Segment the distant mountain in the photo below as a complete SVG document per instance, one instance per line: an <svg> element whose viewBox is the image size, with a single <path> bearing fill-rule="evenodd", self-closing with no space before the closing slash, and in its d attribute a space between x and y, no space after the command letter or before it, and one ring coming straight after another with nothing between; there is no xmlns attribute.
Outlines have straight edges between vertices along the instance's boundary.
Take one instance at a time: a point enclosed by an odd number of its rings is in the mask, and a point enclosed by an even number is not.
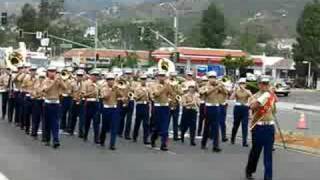
<svg viewBox="0 0 320 180"><path fill-rule="evenodd" d="M180 24L182 31L190 31L192 26L196 25L199 21L203 10L206 9L211 1L215 2L220 9L224 12L226 18L231 26L237 28L246 23L254 21L268 26L276 34L280 36L290 35L294 34L296 22L305 4L313 0L65 0L65 9L68 11L78 12L87 11L97 11L113 7L117 7L120 11L120 15L122 18L137 19L164 18L168 20L172 20L172 15L168 9L162 8L159 6L160 2L177 2L177 9L184 9L180 13ZM5 7L5 2L9 2L8 5L9 12L15 13L19 13L22 5L27 2L35 4L39 3L41 0L0 0L0 11L4 11Z"/></svg>

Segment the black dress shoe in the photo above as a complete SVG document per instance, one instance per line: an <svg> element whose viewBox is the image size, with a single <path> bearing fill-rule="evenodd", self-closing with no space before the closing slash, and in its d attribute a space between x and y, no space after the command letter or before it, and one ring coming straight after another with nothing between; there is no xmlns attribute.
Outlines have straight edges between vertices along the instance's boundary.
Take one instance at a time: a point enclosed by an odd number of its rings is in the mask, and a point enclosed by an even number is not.
<svg viewBox="0 0 320 180"><path fill-rule="evenodd" d="M113 151L116 150L115 146L110 146L109 149Z"/></svg>
<svg viewBox="0 0 320 180"><path fill-rule="evenodd" d="M243 147L249 147L249 145L247 144L243 144Z"/></svg>
<svg viewBox="0 0 320 180"><path fill-rule="evenodd" d="M136 143L137 141L137 139L135 138L133 138L133 142Z"/></svg>
<svg viewBox="0 0 320 180"><path fill-rule="evenodd" d="M145 145L150 145L151 143L147 141L148 142L144 142Z"/></svg>
<svg viewBox="0 0 320 180"><path fill-rule="evenodd" d="M231 140L231 144L234 145L235 143L235 141L233 140Z"/></svg>
<svg viewBox="0 0 320 180"><path fill-rule="evenodd" d="M160 149L162 151L168 151L168 150L167 146L163 145L162 145Z"/></svg>
<svg viewBox="0 0 320 180"><path fill-rule="evenodd" d="M124 138L127 140L131 140L131 137L127 136Z"/></svg>
<svg viewBox="0 0 320 180"><path fill-rule="evenodd" d="M60 147L60 144L59 143L55 143L53 146L54 149L56 149Z"/></svg>
<svg viewBox="0 0 320 180"><path fill-rule="evenodd" d="M249 180L254 180L255 179L252 175L251 173L246 173L246 179Z"/></svg>
<svg viewBox="0 0 320 180"><path fill-rule="evenodd" d="M173 141L179 141L181 139L177 137L175 137L174 136Z"/></svg>
<svg viewBox="0 0 320 180"><path fill-rule="evenodd" d="M190 145L192 146L196 146L196 143L195 142L191 142Z"/></svg>
<svg viewBox="0 0 320 180"><path fill-rule="evenodd" d="M50 142L44 142L45 147L46 146L50 146Z"/></svg>
<svg viewBox="0 0 320 180"><path fill-rule="evenodd" d="M224 138L223 137L222 142L226 142L230 139L227 138Z"/></svg>
<svg viewBox="0 0 320 180"><path fill-rule="evenodd" d="M100 143L100 145L101 147L105 147L105 144L104 143Z"/></svg>
<svg viewBox="0 0 320 180"><path fill-rule="evenodd" d="M204 150L208 149L207 148L205 145L201 145L201 149Z"/></svg>
<svg viewBox="0 0 320 180"><path fill-rule="evenodd" d="M220 148L218 148L215 147L211 150L214 152L218 153L222 151Z"/></svg>

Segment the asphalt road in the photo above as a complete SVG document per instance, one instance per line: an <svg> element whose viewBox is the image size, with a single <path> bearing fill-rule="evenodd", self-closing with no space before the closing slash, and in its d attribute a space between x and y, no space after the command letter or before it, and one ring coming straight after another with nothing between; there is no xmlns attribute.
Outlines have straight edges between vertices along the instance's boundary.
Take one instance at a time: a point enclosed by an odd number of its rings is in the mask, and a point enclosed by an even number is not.
<svg viewBox="0 0 320 180"><path fill-rule="evenodd" d="M210 149L206 151L200 150L199 143L197 147L190 147L187 139L185 144L169 141L170 152L162 152L156 149L152 149L143 145L141 140L137 143L120 139L117 145L117 151L113 152L95 145L90 141L86 143L76 137L62 135L62 147L57 150L44 146L39 142L26 135L20 130L4 121L0 120L0 180L1 180L1 172L11 180L101 180L109 179L114 180L201 180L240 180L244 179L244 169L247 159L249 148L242 148L239 144L233 146L228 143L222 144L223 152L220 154L211 153ZM314 157L309 155L278 149L274 154L274 179L279 180L319 180L320 157ZM300 112L292 110L286 107L279 107L278 118L280 122L282 129L287 130L297 131L295 126L300 116ZM307 117L310 129L305 132L307 134L315 134L320 135L320 118L318 113L305 112ZM316 103L317 94L303 92L303 95L312 102ZM301 99L299 101L295 95L291 95L288 99L288 103L308 102ZM232 106L228 111L228 132L230 132L232 121ZM263 176L262 158L258 167L257 178L261 180Z"/></svg>
<svg viewBox="0 0 320 180"><path fill-rule="evenodd" d="M280 95L280 101L282 102L286 102L300 104L304 104L320 106L320 91L313 91L301 89L292 89L291 92L288 97L281 97Z"/></svg>

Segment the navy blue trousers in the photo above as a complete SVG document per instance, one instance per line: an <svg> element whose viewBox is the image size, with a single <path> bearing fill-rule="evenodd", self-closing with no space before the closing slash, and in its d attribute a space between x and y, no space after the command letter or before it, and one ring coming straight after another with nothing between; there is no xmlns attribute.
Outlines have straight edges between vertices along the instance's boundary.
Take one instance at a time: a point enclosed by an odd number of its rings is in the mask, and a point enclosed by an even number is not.
<svg viewBox="0 0 320 180"><path fill-rule="evenodd" d="M20 119L21 115L20 113L22 112L22 104L21 93L17 91L15 91L14 94L15 104L14 102L15 106L14 111L15 112L14 117L14 121L16 124L17 125L21 124L20 123Z"/></svg>
<svg viewBox="0 0 320 180"><path fill-rule="evenodd" d="M26 93L25 92L21 92L20 95L19 101L20 107L19 106L20 110L19 115L18 119L19 117L20 127L22 131L25 127L25 121L23 115L24 117L24 111L25 105L24 107L25 101L25 97Z"/></svg>
<svg viewBox="0 0 320 180"><path fill-rule="evenodd" d="M126 137L130 137L131 128L132 124L132 116L134 108L134 101L129 101L128 105L127 106L123 106L122 104L121 113L121 119L120 124L119 135L122 135L124 130L124 136Z"/></svg>
<svg viewBox="0 0 320 180"><path fill-rule="evenodd" d="M25 96L23 106L24 106L23 111L23 116L22 118L24 122L23 125L24 123L25 132L28 134L30 131L31 120L32 108L32 102L31 97L29 97Z"/></svg>
<svg viewBox="0 0 320 180"><path fill-rule="evenodd" d="M3 92L1 93L2 99L2 118L4 119L6 115L7 111L7 106L8 102L9 94L8 92Z"/></svg>
<svg viewBox="0 0 320 180"><path fill-rule="evenodd" d="M248 162L246 169L246 172L251 174L256 172L256 170L259 159L262 149L264 150L264 165L265 169L264 176L264 180L272 180L272 150L274 141L275 129L273 125L265 125L261 126L257 125L252 131L252 147L249 155Z"/></svg>
<svg viewBox="0 0 320 180"><path fill-rule="evenodd" d="M84 126L80 126L80 118L81 120L80 116L81 112L80 113L81 107L81 102L73 101L72 103L70 115L70 118L68 126L68 131L72 136L74 133L74 132L77 122L78 117L79 119L79 126L78 124L79 130L79 135L82 134L83 136L83 130L84 129L80 128Z"/></svg>
<svg viewBox="0 0 320 180"><path fill-rule="evenodd" d="M139 131L140 127L142 121L143 124L143 139L144 143L148 142L149 130L149 104L137 104L136 107L136 116L133 133L133 139L137 139L139 134Z"/></svg>
<svg viewBox="0 0 320 180"><path fill-rule="evenodd" d="M62 97L61 106L61 118L60 129L67 131L65 130L67 130L68 120L71 113L70 114L72 103L72 97Z"/></svg>
<svg viewBox="0 0 320 180"><path fill-rule="evenodd" d="M195 138L196 127L197 117L197 111L192 109L188 109L184 108L183 111L183 117L181 123L181 138L184 139L184 136L187 130L189 129L190 135L190 141L193 142L194 142Z"/></svg>
<svg viewBox="0 0 320 180"><path fill-rule="evenodd" d="M154 119L155 123L152 132L152 138L151 136L152 141L156 141L156 140L160 134L161 137L161 145L163 146L167 146L168 136L168 130L170 121L169 116L170 108L167 106L155 106L154 109Z"/></svg>
<svg viewBox="0 0 320 180"><path fill-rule="evenodd" d="M220 112L219 116L220 120L219 123L220 127L221 135L222 140L227 138L226 135L226 122L227 106L225 105L220 105Z"/></svg>
<svg viewBox="0 0 320 180"><path fill-rule="evenodd" d="M40 124L43 120L43 100L39 99L34 99L32 102L32 130L31 135L35 137L37 137ZM43 124L42 122L42 126L43 126ZM42 129L43 131L43 128Z"/></svg>
<svg viewBox="0 0 320 180"><path fill-rule="evenodd" d="M204 120L205 122L205 117L206 111L205 113L206 106L205 108L205 103L201 103L200 105L199 112L198 129L197 133L199 137L200 136L202 135Z"/></svg>
<svg viewBox="0 0 320 180"><path fill-rule="evenodd" d="M210 137L214 138L213 139L213 147L215 148L219 148L219 125L220 107L218 106L206 106L206 111L207 123L205 126L203 135L202 140L202 146L206 146L207 140Z"/></svg>
<svg viewBox="0 0 320 180"><path fill-rule="evenodd" d="M114 147L116 143L116 138L119 130L120 120L120 109L118 108L103 108L102 111L102 125L100 137L100 142L103 146L104 145L106 137L106 133L109 132L110 132L110 144L109 142L110 147Z"/></svg>
<svg viewBox="0 0 320 180"><path fill-rule="evenodd" d="M179 114L180 107L179 105L177 106L173 109L170 109L170 121L172 118L173 137L174 139L178 139L178 135L179 125L178 126Z"/></svg>
<svg viewBox="0 0 320 180"><path fill-rule="evenodd" d="M238 105L234 106L234 119L232 131L231 140L233 142L235 142L236 137L238 129L241 122L242 130L242 144L245 145L247 144L248 127L249 113L249 107L244 105Z"/></svg>
<svg viewBox="0 0 320 180"><path fill-rule="evenodd" d="M85 115L85 124L84 139L87 140L89 131L90 130L91 122L93 122L94 138L94 142L97 143L99 142L99 131L100 125L98 121L97 122L97 117L99 114L99 110L100 102L96 101L92 102L93 101L87 101L85 105L86 112Z"/></svg>
<svg viewBox="0 0 320 180"><path fill-rule="evenodd" d="M11 123L13 120L15 108L16 98L15 100L14 94L13 92L9 92L12 94L9 94L8 109L8 121Z"/></svg>
<svg viewBox="0 0 320 180"><path fill-rule="evenodd" d="M51 134L53 138L53 143L56 144L60 143L59 138L59 120L60 108L60 104L53 104L45 103L44 106L44 137L45 137L44 141L49 142L50 142L51 138Z"/></svg>

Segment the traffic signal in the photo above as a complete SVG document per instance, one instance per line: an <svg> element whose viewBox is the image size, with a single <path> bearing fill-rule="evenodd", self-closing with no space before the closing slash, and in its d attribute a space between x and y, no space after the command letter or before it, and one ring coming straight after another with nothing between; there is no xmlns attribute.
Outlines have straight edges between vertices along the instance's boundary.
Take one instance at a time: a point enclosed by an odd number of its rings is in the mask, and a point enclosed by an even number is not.
<svg viewBox="0 0 320 180"><path fill-rule="evenodd" d="M23 32L23 30L21 28L19 31L19 38L23 39L22 38L24 37Z"/></svg>
<svg viewBox="0 0 320 180"><path fill-rule="evenodd" d="M7 25L8 21L7 20L7 12L2 12L1 15L1 25Z"/></svg>
<svg viewBox="0 0 320 180"><path fill-rule="evenodd" d="M180 52L174 52L173 55L173 60L174 62L178 62L180 58Z"/></svg>
<svg viewBox="0 0 320 180"><path fill-rule="evenodd" d="M43 34L43 38L48 38L48 31L45 31Z"/></svg>

